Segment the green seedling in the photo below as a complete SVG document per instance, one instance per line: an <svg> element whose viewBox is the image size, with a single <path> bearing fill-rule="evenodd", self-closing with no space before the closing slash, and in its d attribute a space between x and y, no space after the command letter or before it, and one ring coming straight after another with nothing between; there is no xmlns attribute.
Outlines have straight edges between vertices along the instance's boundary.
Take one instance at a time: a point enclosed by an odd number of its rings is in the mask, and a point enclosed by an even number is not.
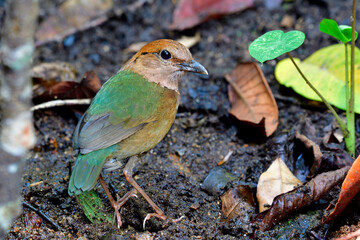
<svg viewBox="0 0 360 240"><path fill-rule="evenodd" d="M313 85L306 77L292 57L290 51L294 50L304 43L305 38L305 34L300 31L292 31L285 33L281 30L269 31L271 32L266 33L255 40L250 44L249 49L250 55L262 63L268 60L271 60L285 53L286 53L303 79L304 79L307 84L320 98L335 117L344 135L346 145L347 149L352 156L356 155L355 154L355 134L354 123L352 128L347 127L343 120L339 116L333 108ZM344 40L349 39L349 31L348 27L342 26L344 27L338 27L338 30L330 30L337 36ZM354 100L352 103L352 113L354 113ZM354 130L352 134L348 134L350 130ZM325 23L325 28L329 24ZM349 108L351 113L351 105ZM351 100L351 94L349 94L350 98ZM351 140L351 136L354 138ZM332 27L333 23L330 24ZM353 35L355 33L350 33Z"/></svg>
<svg viewBox="0 0 360 240"><path fill-rule="evenodd" d="M346 116L347 122L346 124L348 132L348 137L345 137L346 146L351 155L355 157L355 123L354 100L354 93L355 89L354 84L354 62L352 57L351 80L350 84L349 81L348 68L349 70L348 61L348 42L352 40L352 34L354 34L354 42L357 38L359 33L352 31L352 27L345 25L338 25L335 20L329 19L324 19L320 22L319 29L320 31L327 34L332 36L340 41L344 44L345 52L345 80L346 102Z"/></svg>

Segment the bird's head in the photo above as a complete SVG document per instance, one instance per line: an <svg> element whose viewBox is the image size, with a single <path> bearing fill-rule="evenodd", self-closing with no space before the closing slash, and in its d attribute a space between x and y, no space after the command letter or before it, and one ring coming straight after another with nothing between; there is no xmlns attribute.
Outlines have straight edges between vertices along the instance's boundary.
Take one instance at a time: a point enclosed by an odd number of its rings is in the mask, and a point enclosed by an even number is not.
<svg viewBox="0 0 360 240"><path fill-rule="evenodd" d="M130 70L141 75L148 80L152 82L155 82L167 88L178 91L178 82L185 72L191 72L203 74L208 74L207 70L199 63L194 60L188 48L176 41L167 39L163 39L154 41L147 44L138 52L123 66L121 70Z"/></svg>

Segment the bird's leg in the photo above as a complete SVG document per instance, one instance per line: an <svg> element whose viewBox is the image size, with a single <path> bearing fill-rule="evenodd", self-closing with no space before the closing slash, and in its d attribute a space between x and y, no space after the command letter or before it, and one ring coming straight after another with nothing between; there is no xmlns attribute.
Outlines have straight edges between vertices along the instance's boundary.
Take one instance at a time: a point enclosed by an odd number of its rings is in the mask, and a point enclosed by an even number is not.
<svg viewBox="0 0 360 240"><path fill-rule="evenodd" d="M166 220L167 218L163 212L151 199L145 192L135 181L132 177L133 173L133 169L135 165L137 158L135 155L128 160L123 172L126 180L140 193L151 206L154 209L155 213L147 214L146 218L144 220L143 226L145 229L145 222L151 218L152 217L156 217L162 220Z"/></svg>
<svg viewBox="0 0 360 240"><path fill-rule="evenodd" d="M107 196L111 204L111 205L115 212L117 219L117 223L119 228L120 228L122 224L121 217L119 211L122 206L127 202L127 200L134 196L136 196L137 191L135 188L130 191L131 192L126 193L123 197L119 199L119 196L117 201L114 200L103 178L101 174L100 173L99 180L99 181L101 185L104 189Z"/></svg>

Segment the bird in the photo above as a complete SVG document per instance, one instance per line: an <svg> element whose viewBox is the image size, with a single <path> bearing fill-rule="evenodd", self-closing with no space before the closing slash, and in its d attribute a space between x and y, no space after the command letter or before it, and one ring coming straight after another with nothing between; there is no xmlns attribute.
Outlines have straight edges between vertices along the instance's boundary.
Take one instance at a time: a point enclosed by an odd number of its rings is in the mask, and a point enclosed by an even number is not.
<svg viewBox="0 0 360 240"><path fill-rule="evenodd" d="M89 107L78 122L73 135L73 146L78 155L69 181L68 192L70 196L81 194L94 188L98 180L104 189L117 218L117 224L120 228L122 223L119 211L123 204L130 198L140 193L155 211L146 215L143 224L152 217L164 220L168 219L164 213L135 181L132 176L134 167L138 161L139 156L155 147L167 134L175 119L180 100L180 95L178 84L185 72L189 72L208 75L206 68L198 62L194 60L188 48L176 41L168 39L160 39L148 43L144 46L129 60L123 66L115 75L105 82L93 99ZM101 174L102 170L112 171L123 167L123 173L127 182L134 188L120 199L114 200Z"/></svg>

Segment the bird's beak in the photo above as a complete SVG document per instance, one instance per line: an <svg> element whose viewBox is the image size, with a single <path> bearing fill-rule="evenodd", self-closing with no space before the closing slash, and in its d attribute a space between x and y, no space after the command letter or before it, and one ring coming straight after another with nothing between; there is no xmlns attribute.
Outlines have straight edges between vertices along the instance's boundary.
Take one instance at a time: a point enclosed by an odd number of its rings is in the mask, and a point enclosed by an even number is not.
<svg viewBox="0 0 360 240"><path fill-rule="evenodd" d="M208 73L205 67L196 61L195 60L191 60L190 63L184 62L179 64L180 68L182 71L191 72L207 75L208 75Z"/></svg>

